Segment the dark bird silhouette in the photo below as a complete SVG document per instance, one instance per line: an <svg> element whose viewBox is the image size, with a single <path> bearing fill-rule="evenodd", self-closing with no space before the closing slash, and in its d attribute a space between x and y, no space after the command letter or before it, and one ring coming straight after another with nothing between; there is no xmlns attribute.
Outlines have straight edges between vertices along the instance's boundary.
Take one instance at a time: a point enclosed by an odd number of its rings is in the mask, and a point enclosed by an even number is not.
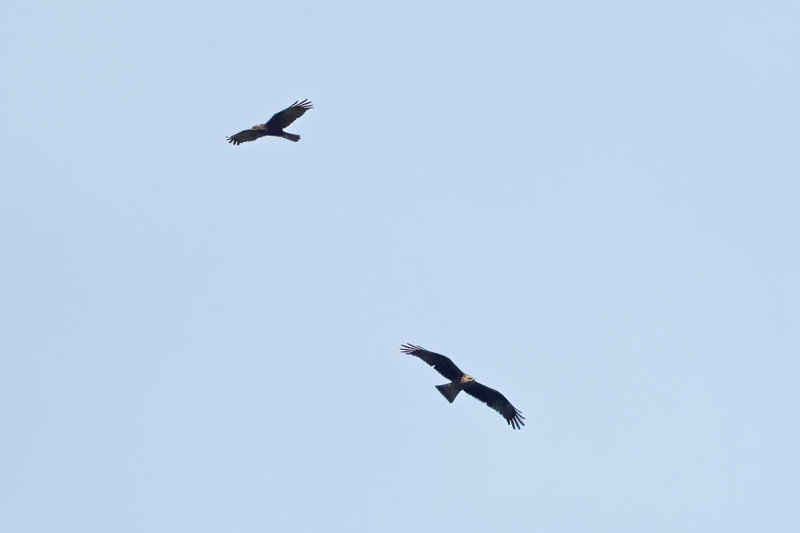
<svg viewBox="0 0 800 533"><path fill-rule="evenodd" d="M436 386L439 391L451 404L461 390L483 402L501 414L514 429L519 429L526 424L522 421L525 417L499 392L479 383L472 377L464 373L455 365L451 359L443 355L426 350L418 346L410 344L405 344L400 347L402 352L418 357L436 370L446 378L450 380L450 383Z"/></svg>
<svg viewBox="0 0 800 533"><path fill-rule="evenodd" d="M282 137L291 141L296 142L300 140L301 136L283 131L283 129L289 126L298 118L302 116L305 112L313 107L311 102L307 100L297 101L287 108L273 115L270 120L263 124L256 125L249 129L240 132L232 136L227 138L228 142L238 145L244 142L253 141L264 136L271 136Z"/></svg>

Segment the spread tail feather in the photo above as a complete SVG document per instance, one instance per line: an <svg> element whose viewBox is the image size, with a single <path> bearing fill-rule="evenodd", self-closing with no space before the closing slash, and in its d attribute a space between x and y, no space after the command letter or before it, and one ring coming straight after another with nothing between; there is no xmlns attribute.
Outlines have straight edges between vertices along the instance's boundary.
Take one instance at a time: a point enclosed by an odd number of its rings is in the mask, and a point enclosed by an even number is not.
<svg viewBox="0 0 800 533"><path fill-rule="evenodd" d="M300 135L284 132L282 132L282 137L289 140L293 142L297 142L301 139Z"/></svg>
<svg viewBox="0 0 800 533"><path fill-rule="evenodd" d="M448 401L448 402L452 403L460 391L462 389L456 383L452 382L451 383L435 386L439 391Z"/></svg>

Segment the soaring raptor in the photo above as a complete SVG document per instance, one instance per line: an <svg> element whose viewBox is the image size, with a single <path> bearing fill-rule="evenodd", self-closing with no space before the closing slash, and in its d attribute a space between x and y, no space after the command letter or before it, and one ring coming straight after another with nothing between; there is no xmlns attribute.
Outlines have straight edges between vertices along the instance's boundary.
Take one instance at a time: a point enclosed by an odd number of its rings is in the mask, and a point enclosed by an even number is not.
<svg viewBox="0 0 800 533"><path fill-rule="evenodd" d="M405 344L400 347L402 352L418 357L431 366L446 378L450 380L450 383L436 386L439 391L451 404L458 394L462 390L486 404L501 414L512 428L519 429L526 424L522 421L525 417L499 392L479 383L472 377L464 373L455 365L451 359L443 355L426 350L418 346L410 344Z"/></svg>
<svg viewBox="0 0 800 533"><path fill-rule="evenodd" d="M302 116L305 112L313 107L310 101L304 100L302 101L297 101L287 108L273 115L270 120L263 124L256 125L249 129L240 132L227 138L228 142L238 145L244 142L253 141L264 136L271 136L282 137L291 141L296 142L300 140L301 136L283 131L283 129L289 126L298 118Z"/></svg>

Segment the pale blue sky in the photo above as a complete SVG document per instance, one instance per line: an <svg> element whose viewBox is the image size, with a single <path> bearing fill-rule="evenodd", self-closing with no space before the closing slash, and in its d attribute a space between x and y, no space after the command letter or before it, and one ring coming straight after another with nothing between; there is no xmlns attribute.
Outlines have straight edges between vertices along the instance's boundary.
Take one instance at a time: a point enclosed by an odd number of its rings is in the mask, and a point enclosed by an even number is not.
<svg viewBox="0 0 800 533"><path fill-rule="evenodd" d="M0 10L3 71L0 147L0 530L17 533L304 532L636 532L799 532L800 214L800 5L795 2L404 2L69 2L6 3ZM433 387L445 380L421 362L397 351L407 341L450 355L467 372L505 394L526 415L528 426L516 433L495 413L468 396L449 405ZM316 106L288 130L303 136L298 144L270 138L233 148L224 139L304 97Z"/></svg>

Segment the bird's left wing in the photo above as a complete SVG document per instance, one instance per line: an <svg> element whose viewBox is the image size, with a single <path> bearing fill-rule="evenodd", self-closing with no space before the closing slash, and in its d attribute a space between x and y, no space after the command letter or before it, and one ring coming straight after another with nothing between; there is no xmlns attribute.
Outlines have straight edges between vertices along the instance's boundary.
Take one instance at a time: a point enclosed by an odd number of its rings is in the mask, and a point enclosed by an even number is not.
<svg viewBox="0 0 800 533"><path fill-rule="evenodd" d="M519 429L526 424L521 421L525 418L500 392L474 381L465 385L463 389L466 393L485 403L492 408L501 414L514 429Z"/></svg>
<svg viewBox="0 0 800 533"><path fill-rule="evenodd" d="M263 126L258 126L247 130L244 130L234 135L227 138L228 142L229 142L235 145L238 145L245 142L253 141L267 134L264 131Z"/></svg>

